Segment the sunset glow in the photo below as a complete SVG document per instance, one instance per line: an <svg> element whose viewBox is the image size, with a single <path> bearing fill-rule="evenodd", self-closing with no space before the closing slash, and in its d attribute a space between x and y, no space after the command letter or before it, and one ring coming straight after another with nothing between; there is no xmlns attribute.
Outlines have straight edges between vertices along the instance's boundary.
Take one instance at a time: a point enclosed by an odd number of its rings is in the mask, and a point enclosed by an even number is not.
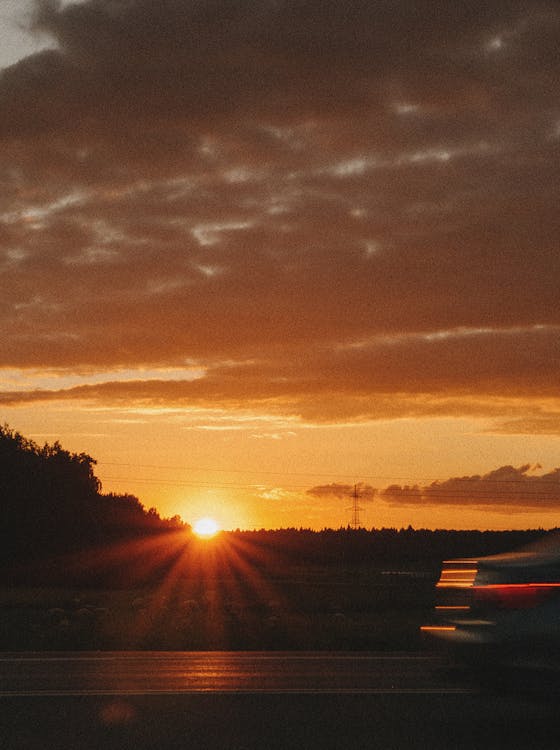
<svg viewBox="0 0 560 750"><path fill-rule="evenodd" d="M209 3L90 0L40 2L8 2L0 29L0 273L3 279L0 318L0 420L38 443L60 441L67 449L92 455L104 492L131 493L166 517L215 517L220 528L343 527L351 522L354 487L359 486L359 523L365 527L502 528L555 527L560 506L560 328L559 281L560 118L558 104L560 7L552 2L486 3L480 12L427 3L320 3L313 1Z"/></svg>

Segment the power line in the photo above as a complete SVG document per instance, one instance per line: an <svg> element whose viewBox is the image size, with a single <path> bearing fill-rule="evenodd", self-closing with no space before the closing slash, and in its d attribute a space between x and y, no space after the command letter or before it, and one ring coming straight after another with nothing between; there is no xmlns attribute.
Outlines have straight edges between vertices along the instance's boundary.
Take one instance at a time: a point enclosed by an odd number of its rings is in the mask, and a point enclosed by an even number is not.
<svg viewBox="0 0 560 750"><path fill-rule="evenodd" d="M446 483L450 481L457 482L505 485L529 483L534 480L539 482L539 485L548 484L555 486L560 486L560 472L557 479L546 479L538 475L529 475L522 478L494 479L481 477L454 477L443 481L438 477L421 477L414 479L392 475L369 475L358 472L353 474L331 473L321 471L313 472L274 471L254 469L220 468L215 467L155 464L128 463L114 462L100 460L96 462L98 466L106 466L129 467L137 469L165 469L196 472L244 474L261 476L302 477L318 477L354 480L358 474L362 479L387 481L396 480L407 483L400 489L428 489L430 485L420 486L420 483Z"/></svg>
<svg viewBox="0 0 560 750"><path fill-rule="evenodd" d="M560 496L554 493L547 493L535 487L533 492L527 486L523 492L507 493L503 487L497 490L468 487L464 489L457 488L453 491L438 491L427 488L418 488L417 494L411 493L401 489L391 493L381 489L377 496L383 499L398 499L406 501L410 504L440 500L455 501L462 501L469 500L473 504L491 500L515 503L525 502L548 503L556 501L560 503ZM103 482L115 482L131 484L141 484L196 489L214 489L256 491L269 489L259 483L210 482L169 479L121 477L104 477ZM298 485L282 483L282 489L289 491L305 491L310 489L308 485ZM326 491L325 496L330 495Z"/></svg>
<svg viewBox="0 0 560 750"><path fill-rule="evenodd" d="M560 477L549 479L535 475L504 479L476 477L458 477L438 483L436 479L430 484L419 484L430 480L405 480L405 485L390 485L379 490L376 495L379 499L411 506L440 502L452 504L461 502L470 505L512 504L520 506L524 503L536 507L560 503L559 493L547 489L560 489ZM103 482L137 485L161 486L200 490L233 490L258 493L271 487L271 478L277 477L282 490L296 492L305 492L311 489L311 477L316 484L335 478L340 481L331 483L335 485L351 476L338 473L278 471L231 469L212 467L151 464L141 464L101 461L100 466L131 467L138 469L160 469L173 471L252 475L263 478L263 482L216 481L146 476L142 477L116 476L103 476ZM355 496L352 511L352 526L360 527L359 507ZM394 476L379 475L361 475L363 479L379 482L395 480ZM305 484L288 481L293 477L309 477L310 481ZM329 496L329 485L325 484L325 497ZM353 492L356 496L356 484Z"/></svg>
<svg viewBox="0 0 560 750"><path fill-rule="evenodd" d="M157 464L119 463L99 460L96 465L113 466L117 466L141 468L166 469L199 472L231 473L250 474L280 476L299 476L347 478L352 475L346 475L339 472L330 474L322 471L312 472L272 471L248 469L224 468L177 465L163 465ZM382 479L399 478L393 476L387 477L383 477L379 475L364 475L358 472L360 476L366 479Z"/></svg>

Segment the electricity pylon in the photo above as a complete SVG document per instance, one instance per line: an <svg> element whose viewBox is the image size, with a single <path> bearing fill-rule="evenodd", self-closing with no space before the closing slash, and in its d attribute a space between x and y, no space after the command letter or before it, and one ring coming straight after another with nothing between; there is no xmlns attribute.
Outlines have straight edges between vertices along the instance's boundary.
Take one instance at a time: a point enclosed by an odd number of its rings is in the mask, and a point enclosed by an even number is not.
<svg viewBox="0 0 560 750"><path fill-rule="evenodd" d="M354 529L358 529L361 527L360 512L363 508L359 506L358 500L359 496L358 490L358 486L359 485L355 484L353 494L352 514L351 527Z"/></svg>

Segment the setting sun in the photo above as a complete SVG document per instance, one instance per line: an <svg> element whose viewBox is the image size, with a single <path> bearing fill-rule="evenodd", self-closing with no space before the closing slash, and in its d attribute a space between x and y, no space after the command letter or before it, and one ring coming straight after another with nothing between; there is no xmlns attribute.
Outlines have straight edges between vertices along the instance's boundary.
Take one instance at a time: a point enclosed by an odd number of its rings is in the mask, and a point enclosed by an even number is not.
<svg viewBox="0 0 560 750"><path fill-rule="evenodd" d="M209 538L214 536L220 530L218 525L216 521L211 518L206 517L198 520L194 523L193 529L195 534L200 537L205 538Z"/></svg>

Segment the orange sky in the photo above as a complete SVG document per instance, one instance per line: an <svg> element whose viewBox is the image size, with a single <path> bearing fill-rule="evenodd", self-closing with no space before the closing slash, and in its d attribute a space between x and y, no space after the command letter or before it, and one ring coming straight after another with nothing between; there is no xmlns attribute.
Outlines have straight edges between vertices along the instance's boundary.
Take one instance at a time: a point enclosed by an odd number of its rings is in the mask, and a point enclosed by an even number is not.
<svg viewBox="0 0 560 750"><path fill-rule="evenodd" d="M210 2L90 0L75 3L8 3L0 38L0 284L0 419L37 442L60 440L65 448L94 455L105 491L130 491L166 515L214 515L223 526L342 526L350 521L351 488L361 482L363 525L503 528L558 525L560 420L559 191L560 110L558 104L560 12L555 2L488 3L474 9L430 2Z"/></svg>

